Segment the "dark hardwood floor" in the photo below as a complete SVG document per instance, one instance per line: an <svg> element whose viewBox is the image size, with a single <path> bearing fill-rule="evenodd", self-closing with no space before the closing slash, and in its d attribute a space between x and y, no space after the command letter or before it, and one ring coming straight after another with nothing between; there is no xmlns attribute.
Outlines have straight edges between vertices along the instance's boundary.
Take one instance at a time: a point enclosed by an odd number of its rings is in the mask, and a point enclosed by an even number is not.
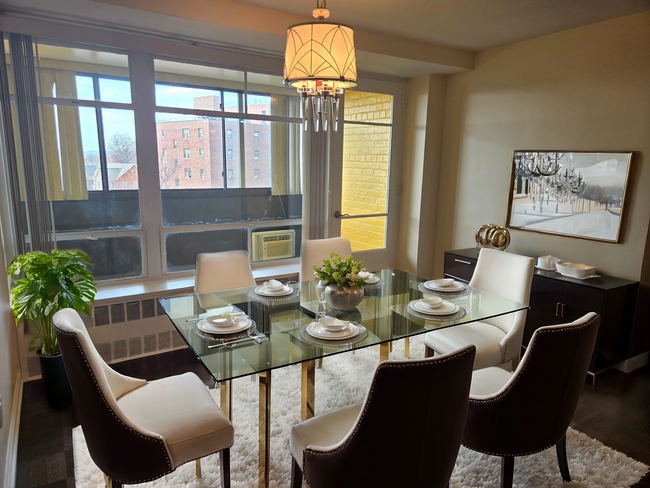
<svg viewBox="0 0 650 488"><path fill-rule="evenodd" d="M586 382L572 423L572 427L650 466L650 364L628 374L613 369L599 375L596 388ZM71 429L78 424L74 406L61 411L53 410L48 407L40 380L25 383L24 388L18 447L17 488L35 488L74 487ZM187 348L154 356L127 361L113 365L114 369L124 374L151 380L192 370L209 386L214 385L211 377ZM650 474L634 487L650 487Z"/></svg>

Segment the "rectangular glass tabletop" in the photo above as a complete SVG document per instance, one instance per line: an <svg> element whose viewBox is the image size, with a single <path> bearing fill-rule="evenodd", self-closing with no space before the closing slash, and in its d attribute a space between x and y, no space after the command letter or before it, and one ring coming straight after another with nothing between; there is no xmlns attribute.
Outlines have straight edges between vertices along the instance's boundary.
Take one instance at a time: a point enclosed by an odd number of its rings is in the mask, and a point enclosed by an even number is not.
<svg viewBox="0 0 650 488"><path fill-rule="evenodd" d="M255 287L160 299L161 304L183 338L218 382L322 358L328 356L422 334L434 329L450 327L469 322L488 320L495 317L526 309L527 306L481 290L470 288L454 295L439 294L459 307L458 312L448 316L427 316L419 313L407 304L423 297L424 292L437 294L423 287L424 279L399 270L387 269L376 273L381 282L364 288L364 300L352 311L328 310L327 315L360 324L367 330L367 334L335 343L313 337L301 329L313 322L317 305L316 286L313 282L291 283L292 293L284 297L266 297L258 295ZM232 307L247 314L255 322L251 331L229 336L210 336L197 329L197 324L202 318ZM233 339L241 339L229 344Z"/></svg>

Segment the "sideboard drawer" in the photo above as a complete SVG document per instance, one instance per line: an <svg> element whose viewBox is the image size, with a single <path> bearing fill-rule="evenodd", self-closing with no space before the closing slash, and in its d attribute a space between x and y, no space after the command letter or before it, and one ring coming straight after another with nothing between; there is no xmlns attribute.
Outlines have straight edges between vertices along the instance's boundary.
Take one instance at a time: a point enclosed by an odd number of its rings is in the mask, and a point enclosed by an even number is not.
<svg viewBox="0 0 650 488"><path fill-rule="evenodd" d="M445 276L451 277L465 282L469 282L473 275L477 262L477 258L446 252L444 259L444 272Z"/></svg>

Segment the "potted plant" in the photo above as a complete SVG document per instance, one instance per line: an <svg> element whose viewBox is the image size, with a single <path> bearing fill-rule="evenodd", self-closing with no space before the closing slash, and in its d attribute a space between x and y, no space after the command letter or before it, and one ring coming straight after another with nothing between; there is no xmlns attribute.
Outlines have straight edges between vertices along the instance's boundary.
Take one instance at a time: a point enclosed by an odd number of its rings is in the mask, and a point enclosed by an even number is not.
<svg viewBox="0 0 650 488"><path fill-rule="evenodd" d="M324 298L331 307L338 310L350 310L355 308L361 301L364 295L363 287L366 281L357 274L361 271L362 263L354 261L350 255L345 260L335 253L331 253L329 259L324 259L322 267L314 266L313 268L316 276L320 279L322 284L326 285L324 292Z"/></svg>
<svg viewBox="0 0 650 488"><path fill-rule="evenodd" d="M71 308L90 315L96 292L96 288L90 269L90 259L84 252L76 250L54 250L49 254L37 251L18 256L10 265L7 270L12 279L11 305L17 321L23 317L34 325L37 333L29 345L29 352L38 349L42 377L49 405L53 408L61 409L70 406L72 397L56 337L51 320L56 311L63 308Z"/></svg>

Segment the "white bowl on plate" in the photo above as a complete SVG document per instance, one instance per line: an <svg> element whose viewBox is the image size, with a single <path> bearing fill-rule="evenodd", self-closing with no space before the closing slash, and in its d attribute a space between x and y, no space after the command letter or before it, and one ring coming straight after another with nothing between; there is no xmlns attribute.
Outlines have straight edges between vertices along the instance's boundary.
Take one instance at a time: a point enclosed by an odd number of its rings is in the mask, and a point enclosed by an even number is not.
<svg viewBox="0 0 650 488"><path fill-rule="evenodd" d="M280 282L276 280L271 280L264 283L263 286L268 290L274 291L283 289L284 285Z"/></svg>
<svg viewBox="0 0 650 488"><path fill-rule="evenodd" d="M320 325L323 329L329 332L340 332L345 330L349 327L350 323L347 321L343 321L336 318L330 317L324 317L319 320Z"/></svg>
<svg viewBox="0 0 650 488"><path fill-rule="evenodd" d="M451 285L454 283L454 279L448 278L444 278L446 279L439 279L433 280L431 281L437 285L437 286L446 287Z"/></svg>
<svg viewBox="0 0 650 488"><path fill-rule="evenodd" d="M421 299L421 303L427 307L430 308L436 308L440 306L443 302L442 298L437 296L426 296Z"/></svg>
<svg viewBox="0 0 650 488"><path fill-rule="evenodd" d="M588 265L582 264L563 262L565 263L556 263L556 267L557 271L564 275L573 276L587 276L592 275L596 273L596 267Z"/></svg>

